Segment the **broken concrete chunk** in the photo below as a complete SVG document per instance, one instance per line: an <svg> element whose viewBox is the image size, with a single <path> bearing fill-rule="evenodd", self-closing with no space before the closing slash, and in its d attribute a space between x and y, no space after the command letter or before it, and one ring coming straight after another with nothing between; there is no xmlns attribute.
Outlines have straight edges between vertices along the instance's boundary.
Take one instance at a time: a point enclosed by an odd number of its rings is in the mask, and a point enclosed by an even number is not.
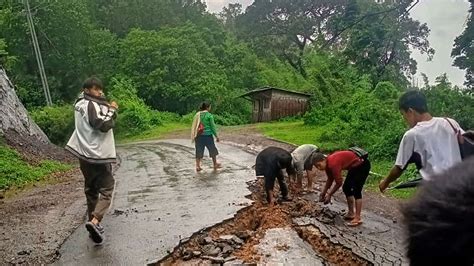
<svg viewBox="0 0 474 266"><path fill-rule="evenodd" d="M219 240L225 241L229 241L233 239L232 238L235 236L233 235L221 235L219 238Z"/></svg>
<svg viewBox="0 0 474 266"><path fill-rule="evenodd" d="M234 235L232 238L232 241L236 244L240 245L244 244L244 241L238 237Z"/></svg>
<svg viewBox="0 0 474 266"><path fill-rule="evenodd" d="M233 252L234 248L229 245L225 245L222 249L222 253L225 254L229 254Z"/></svg>
<svg viewBox="0 0 474 266"><path fill-rule="evenodd" d="M217 256L221 251L222 250L218 247L212 244L207 244L209 245L204 246L202 250L203 253L208 256Z"/></svg>
<svg viewBox="0 0 474 266"><path fill-rule="evenodd" d="M200 258L205 259L212 261L213 263L217 263L221 264L225 262L225 259L223 257L209 256L204 256Z"/></svg>
<svg viewBox="0 0 474 266"><path fill-rule="evenodd" d="M230 256L226 258L225 257L225 262L228 262L233 261L237 262L238 261L234 261L238 258L234 256Z"/></svg>
<svg viewBox="0 0 474 266"><path fill-rule="evenodd" d="M223 265L227 266L228 265L244 265L244 262L241 260L231 260L233 261L228 261L223 264Z"/></svg>

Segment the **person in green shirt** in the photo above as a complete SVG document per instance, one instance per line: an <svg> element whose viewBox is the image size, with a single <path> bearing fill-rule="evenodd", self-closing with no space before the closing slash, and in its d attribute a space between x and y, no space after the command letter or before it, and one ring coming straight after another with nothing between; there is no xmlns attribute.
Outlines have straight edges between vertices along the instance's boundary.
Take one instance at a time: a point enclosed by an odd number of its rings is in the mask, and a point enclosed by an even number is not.
<svg viewBox="0 0 474 266"><path fill-rule="evenodd" d="M192 141L195 142L196 156L196 171L201 171L201 161L204 155L204 149L207 148L209 152L209 154L213 161L213 165L215 170L221 168L221 164L217 162L218 151L215 145L214 138L215 137L217 142L221 141L220 140L217 134L217 131L213 115L210 112L211 108L211 104L208 102L202 102L199 113L197 112L193 120L191 135Z"/></svg>

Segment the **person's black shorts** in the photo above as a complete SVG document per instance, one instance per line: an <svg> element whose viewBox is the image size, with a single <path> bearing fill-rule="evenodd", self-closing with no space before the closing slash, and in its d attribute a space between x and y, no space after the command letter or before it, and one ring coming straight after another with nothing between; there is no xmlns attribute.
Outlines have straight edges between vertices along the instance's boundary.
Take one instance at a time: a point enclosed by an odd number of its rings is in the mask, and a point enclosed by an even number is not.
<svg viewBox="0 0 474 266"><path fill-rule="evenodd" d="M347 176L343 185L343 191L347 198L348 197L352 196L356 199L362 199L362 193L363 187L369 174L371 167L370 161L366 158L362 164L349 170Z"/></svg>
<svg viewBox="0 0 474 266"><path fill-rule="evenodd" d="M204 149L207 148L209 152L210 157L214 157L218 155L219 154L217 149L215 145L214 138L212 135L200 135L195 139L196 159L202 159L204 156Z"/></svg>

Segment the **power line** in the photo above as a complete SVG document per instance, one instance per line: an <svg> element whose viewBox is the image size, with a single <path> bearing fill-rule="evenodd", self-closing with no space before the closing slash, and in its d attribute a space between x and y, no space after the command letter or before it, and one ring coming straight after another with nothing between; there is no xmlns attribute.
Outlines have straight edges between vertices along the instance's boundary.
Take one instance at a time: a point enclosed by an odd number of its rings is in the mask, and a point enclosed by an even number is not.
<svg viewBox="0 0 474 266"><path fill-rule="evenodd" d="M28 0L24 0L25 7L27 12L26 11L27 20L30 30L32 40L35 54L39 70L41 80L45 96L47 106L51 106L52 104L47 77L45 73L42 57L41 52L37 38L37 37L33 21Z"/></svg>

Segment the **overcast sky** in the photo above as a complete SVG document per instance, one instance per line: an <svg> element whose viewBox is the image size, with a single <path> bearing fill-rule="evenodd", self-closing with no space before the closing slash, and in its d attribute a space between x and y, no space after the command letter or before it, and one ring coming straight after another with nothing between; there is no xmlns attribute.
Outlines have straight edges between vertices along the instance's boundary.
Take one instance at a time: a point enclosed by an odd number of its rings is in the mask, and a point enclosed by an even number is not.
<svg viewBox="0 0 474 266"><path fill-rule="evenodd" d="M418 71L427 74L432 84L435 78L443 73L447 73L453 84L462 85L464 81L464 72L452 66L452 59L450 56L454 40L459 34L463 31L468 14L469 4L467 0L420 0L419 4L411 11L413 17L421 22L425 22L432 31L429 38L431 45L436 51L433 61L427 62L425 56L414 53L414 57L418 63ZM207 4L208 8L211 12L220 12L222 8L230 3L241 3L244 9L254 1L252 0L204 0ZM422 85L422 77L418 78L419 85Z"/></svg>

